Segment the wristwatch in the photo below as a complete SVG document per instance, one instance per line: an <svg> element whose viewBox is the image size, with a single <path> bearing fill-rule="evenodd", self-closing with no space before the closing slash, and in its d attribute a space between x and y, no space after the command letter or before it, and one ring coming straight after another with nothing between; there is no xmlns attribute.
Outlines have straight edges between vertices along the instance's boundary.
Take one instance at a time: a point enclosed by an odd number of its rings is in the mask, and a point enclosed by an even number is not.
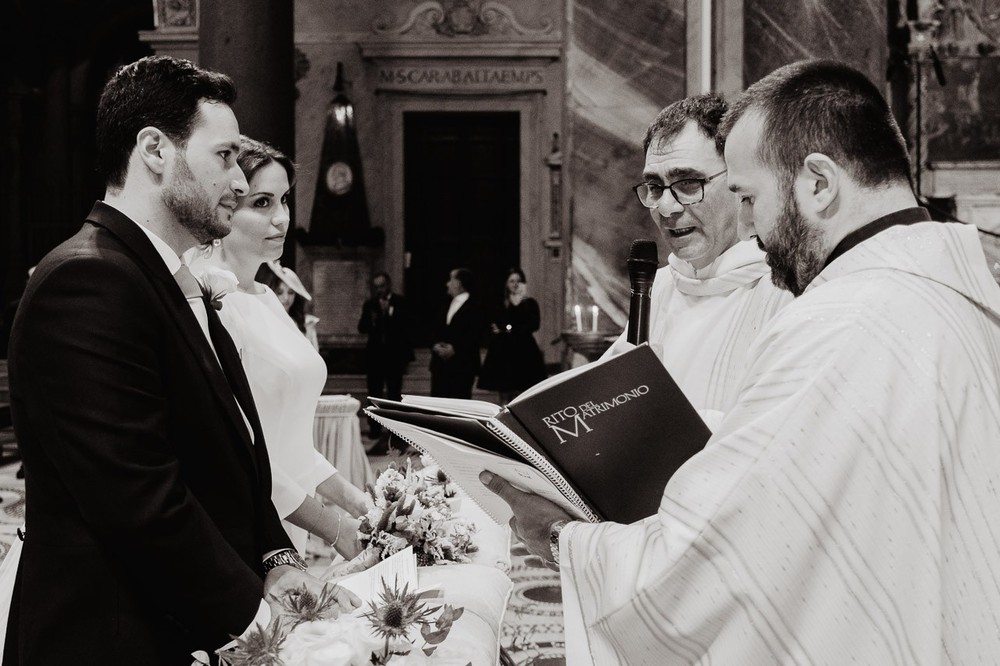
<svg viewBox="0 0 1000 666"><path fill-rule="evenodd" d="M303 571L307 570L306 564L297 551L290 549L285 549L277 552L263 561L263 570L265 575L278 566L285 565L289 565Z"/></svg>
<svg viewBox="0 0 1000 666"><path fill-rule="evenodd" d="M550 549L552 557L552 562L558 566L559 564L559 540L560 534L564 527L568 524L569 520L560 520L553 523L550 528Z"/></svg>

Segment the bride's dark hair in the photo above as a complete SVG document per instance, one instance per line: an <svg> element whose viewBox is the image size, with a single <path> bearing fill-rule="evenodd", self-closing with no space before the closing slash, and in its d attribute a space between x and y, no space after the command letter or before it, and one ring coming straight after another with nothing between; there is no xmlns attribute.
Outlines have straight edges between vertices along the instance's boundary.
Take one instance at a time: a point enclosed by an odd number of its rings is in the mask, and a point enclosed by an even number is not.
<svg viewBox="0 0 1000 666"><path fill-rule="evenodd" d="M245 176L248 183L261 168L273 162L280 164L286 171L290 187L295 185L296 166L289 157L273 146L265 142L253 139L245 135L241 135L241 150L237 158L238 163Z"/></svg>

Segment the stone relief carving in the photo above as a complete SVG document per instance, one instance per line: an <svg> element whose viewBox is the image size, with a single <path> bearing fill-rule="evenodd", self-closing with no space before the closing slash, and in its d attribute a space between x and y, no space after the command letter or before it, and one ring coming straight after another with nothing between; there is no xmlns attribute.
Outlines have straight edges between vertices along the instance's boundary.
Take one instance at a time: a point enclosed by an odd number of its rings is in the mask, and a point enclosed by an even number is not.
<svg viewBox="0 0 1000 666"><path fill-rule="evenodd" d="M372 31L377 34L399 36L410 34L419 35L438 35L447 37L466 36L479 36L488 34L530 36L539 36L551 34L554 28L552 20L546 17L540 19L538 28L529 28L520 23L511 8L495 0L486 0L476 3L469 0L452 0L448 3L431 0L417 4L405 19L397 25L395 16L390 13L377 17L372 25Z"/></svg>
<svg viewBox="0 0 1000 666"><path fill-rule="evenodd" d="M197 0L154 0L154 6L156 22L156 26L161 29L183 29L198 28L198 9Z"/></svg>

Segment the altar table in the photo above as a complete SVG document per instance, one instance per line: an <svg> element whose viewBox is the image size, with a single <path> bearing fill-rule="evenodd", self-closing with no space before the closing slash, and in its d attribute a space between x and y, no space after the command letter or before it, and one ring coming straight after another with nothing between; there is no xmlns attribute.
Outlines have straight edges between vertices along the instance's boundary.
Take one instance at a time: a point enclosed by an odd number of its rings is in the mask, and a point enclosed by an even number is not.
<svg viewBox="0 0 1000 666"><path fill-rule="evenodd" d="M314 420L314 443L317 450L328 459L346 479L356 486L363 489L369 483L373 483L375 478L362 444L358 414L361 402L349 395L324 395L319 398Z"/></svg>
<svg viewBox="0 0 1000 666"><path fill-rule="evenodd" d="M464 666L470 663L474 666L493 666L499 663L500 645L504 615L514 585L508 576L511 564L510 551L510 531L508 527L498 525L467 497L462 496L455 512L477 525L476 543L478 550L470 555L472 562L467 564L444 564L427 567L418 567L418 583L421 590L436 588L441 594L426 602L433 606L447 604L464 608L464 613L455 623L448 637L433 654L431 661L435 666Z"/></svg>

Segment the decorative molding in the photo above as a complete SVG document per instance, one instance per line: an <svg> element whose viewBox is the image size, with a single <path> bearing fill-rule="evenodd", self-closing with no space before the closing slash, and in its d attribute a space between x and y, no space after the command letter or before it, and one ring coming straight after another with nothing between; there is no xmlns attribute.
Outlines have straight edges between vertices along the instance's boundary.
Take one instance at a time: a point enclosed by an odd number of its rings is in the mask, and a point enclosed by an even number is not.
<svg viewBox="0 0 1000 666"><path fill-rule="evenodd" d="M558 42L498 41L462 41L365 41L358 44L362 57L369 60L378 59L420 58L439 59L481 59L504 58L559 60L562 55L562 44Z"/></svg>
<svg viewBox="0 0 1000 666"><path fill-rule="evenodd" d="M198 0L153 0L154 10L154 25L157 31L198 31Z"/></svg>
<svg viewBox="0 0 1000 666"><path fill-rule="evenodd" d="M450 38L466 36L499 35L516 35L530 37L551 36L554 30L554 22L546 16L539 21L540 28L529 28L520 23L511 8L495 0L485 0L475 4L467 0L451 0L445 3L429 0L415 6L401 24L395 26L395 16L390 13L379 16L372 22L372 32L380 35L393 36L435 34Z"/></svg>

